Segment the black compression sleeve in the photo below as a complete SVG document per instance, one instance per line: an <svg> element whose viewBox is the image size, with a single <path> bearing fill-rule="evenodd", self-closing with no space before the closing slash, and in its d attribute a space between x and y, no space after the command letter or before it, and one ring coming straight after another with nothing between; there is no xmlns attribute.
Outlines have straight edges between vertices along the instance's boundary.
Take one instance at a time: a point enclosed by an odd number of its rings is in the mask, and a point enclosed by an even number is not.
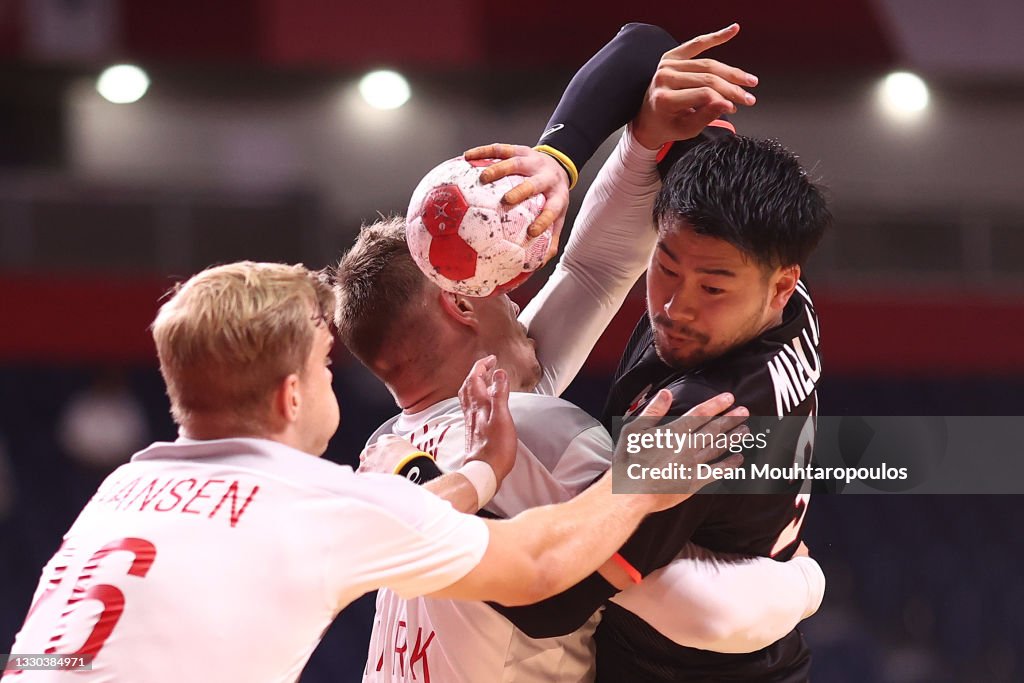
<svg viewBox="0 0 1024 683"><path fill-rule="evenodd" d="M545 638L565 635L579 629L593 613L619 591L597 572L563 592L533 605L509 607L488 603L531 638ZM692 498L681 505L647 517L622 548L619 554L644 576L668 564L674 559L704 518L713 502L713 497L701 495Z"/></svg>
<svg viewBox="0 0 1024 683"><path fill-rule="evenodd" d="M578 171L586 164L607 137L633 119L638 111L647 88L663 54L678 45L678 41L661 28L647 24L632 23L627 25L577 72L567 87L537 145L553 147L571 159Z"/></svg>
<svg viewBox="0 0 1024 683"><path fill-rule="evenodd" d="M545 638L566 635L581 628L594 613L599 608L618 591L599 574L595 573L563 592L545 600L531 605L516 607L507 607L493 603L488 604L511 621L517 628L532 638Z"/></svg>
<svg viewBox="0 0 1024 683"><path fill-rule="evenodd" d="M708 514L715 502L715 495L697 494L678 506L648 516L620 549L619 554L637 570L642 576L646 576L671 562L690 539Z"/></svg>

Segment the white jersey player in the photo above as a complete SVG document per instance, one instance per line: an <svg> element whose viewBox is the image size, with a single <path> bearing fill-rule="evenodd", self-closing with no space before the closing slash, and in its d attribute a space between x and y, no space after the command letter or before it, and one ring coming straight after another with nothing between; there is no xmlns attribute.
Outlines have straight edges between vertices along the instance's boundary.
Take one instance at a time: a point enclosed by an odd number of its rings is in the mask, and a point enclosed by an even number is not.
<svg viewBox="0 0 1024 683"><path fill-rule="evenodd" d="M258 439L226 439L156 444L139 453L106 480L66 535L63 545L44 570L28 619L13 645L13 652L86 656L92 659L92 672L26 671L3 680L286 681L297 678L323 631L346 604L382 584L404 595L415 595L445 588L466 574L482 558L489 537L482 521L454 513L447 503L392 476L362 475L273 441Z"/></svg>
<svg viewBox="0 0 1024 683"><path fill-rule="evenodd" d="M112 474L86 506L44 572L3 680L7 681L247 681L294 681L332 618L356 596L384 585L408 599L421 595L522 604L557 592L587 575L616 550L645 514L677 503L688 496L612 496L608 476L569 503L535 510L503 522L463 515L426 490L394 476L355 475L349 468L318 460L339 422L339 408L331 387L330 352L333 340L324 316L333 306L333 291L321 278L302 267L244 262L208 269L185 283L162 307L152 328L180 440L152 445ZM514 463L516 437L507 408L508 377L488 360L475 364L463 394L472 426L464 443L471 462L484 463L499 483ZM453 491L469 487L482 503L490 499L471 476L456 471L442 478ZM732 399L720 396L693 414L712 416L727 408ZM707 429L716 433L739 424L738 410L731 419ZM718 454L685 454L693 464ZM667 394L654 413L668 406Z"/></svg>
<svg viewBox="0 0 1024 683"><path fill-rule="evenodd" d="M379 592L364 681L530 681L573 682L587 680L593 667L593 632L597 619L588 627L566 637L536 640L529 638L487 604L419 598L407 599L386 588ZM509 407L517 426L519 446L515 465L484 510L499 517L510 517L535 506L569 500L608 470L612 443L607 431L584 411L559 398L517 392L510 394ZM433 455L443 471L455 471L463 465L464 419L457 399L451 397L415 414L401 414L381 426L370 439L371 444L388 433L410 439L414 446Z"/></svg>

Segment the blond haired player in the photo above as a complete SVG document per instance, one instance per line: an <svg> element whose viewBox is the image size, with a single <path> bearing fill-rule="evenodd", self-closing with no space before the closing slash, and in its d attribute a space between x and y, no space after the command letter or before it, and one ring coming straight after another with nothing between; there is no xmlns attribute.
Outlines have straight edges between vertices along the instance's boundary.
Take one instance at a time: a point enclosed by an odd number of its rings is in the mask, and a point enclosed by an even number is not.
<svg viewBox="0 0 1024 683"><path fill-rule="evenodd" d="M245 262L207 269L183 284L161 308L152 329L180 438L173 443L154 443L108 477L65 536L63 544L45 568L29 612L11 651L42 668L8 670L3 681L211 681L295 681L333 616L359 595L383 585L408 598L424 594L520 604L563 589L608 558L645 515L689 496L612 496L607 478L569 504L538 509L508 521L488 521L458 513L448 503L396 476L362 475L319 458L339 423L339 408L331 387L330 354L333 338L325 317L334 307L332 292L320 277L302 267ZM469 434L470 459L489 460L499 476L508 468L517 439L507 408L508 377L478 362L465 386L464 399L474 429ZM727 408L731 398L719 397L702 407L702 415L714 415ZM453 491L473 484L473 476L451 473ZM734 428L742 417L733 417L706 428L711 431ZM706 462L718 453L684 453L689 462Z"/></svg>

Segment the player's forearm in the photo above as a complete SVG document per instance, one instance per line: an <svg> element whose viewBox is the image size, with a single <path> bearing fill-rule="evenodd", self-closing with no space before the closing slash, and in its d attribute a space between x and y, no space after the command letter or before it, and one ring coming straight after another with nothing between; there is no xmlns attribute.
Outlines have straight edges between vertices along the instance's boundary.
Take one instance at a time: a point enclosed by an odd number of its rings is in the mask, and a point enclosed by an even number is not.
<svg viewBox="0 0 1024 683"><path fill-rule="evenodd" d="M824 596L826 581L821 566L811 557L795 557L787 563L797 566L804 575L807 592L801 619L805 619L814 615L820 607Z"/></svg>
<svg viewBox="0 0 1024 683"><path fill-rule="evenodd" d="M573 500L563 504L544 506L525 511L511 520L492 522L492 541L514 544L517 550L512 570L521 583L515 594L501 597L497 601L509 605L534 603L561 592L581 581L592 573L618 550L650 509L638 496L612 496L611 491L611 477L607 474L595 485Z"/></svg>
<svg viewBox="0 0 1024 683"><path fill-rule="evenodd" d="M644 24L628 24L582 67L568 85L538 144L550 146L569 158L576 171L581 170L607 137L630 121L636 115L645 92L663 54L679 43L660 27Z"/></svg>
<svg viewBox="0 0 1024 683"><path fill-rule="evenodd" d="M786 635L804 618L814 613L820 603L824 587L824 577L817 563L809 558L797 558L799 562L777 562L764 558L719 557L701 548L694 548L692 552L645 578L642 584L632 587L616 596L613 601L642 618L663 635L680 645L724 653L747 653L762 649Z"/></svg>
<svg viewBox="0 0 1024 683"><path fill-rule="evenodd" d="M551 277L519 317L534 339L544 375L539 391L557 396L571 383L633 286L646 269L656 238L651 216L653 202L661 185L655 166L655 153L640 147L627 132L587 193L564 254Z"/></svg>
<svg viewBox="0 0 1024 683"><path fill-rule="evenodd" d="M588 274L599 291L608 299L624 295L623 286L630 287L646 269L657 238L653 216L653 204L663 184L656 168L656 152L642 147L627 129L585 196L564 253L559 262L559 267Z"/></svg>
<svg viewBox="0 0 1024 683"><path fill-rule="evenodd" d="M396 474L422 486L434 495L447 501L459 512L474 514L481 508L481 495L491 497L470 479L471 467L479 474L481 463L466 463L458 471L446 473L441 470L433 456L423 451L408 451L409 445L407 441L390 435L367 447L361 457L360 472L376 471Z"/></svg>
<svg viewBox="0 0 1024 683"><path fill-rule="evenodd" d="M824 576L816 562L810 558L796 558L796 561L784 562L764 561L764 565L752 571L749 565L741 566L736 576L726 580L740 586L736 591L721 591L714 611L718 618L710 621L709 641L701 648L726 653L745 653L760 650L786 635L803 619L813 614L820 604L824 589Z"/></svg>
<svg viewBox="0 0 1024 683"><path fill-rule="evenodd" d="M451 503L457 511L469 514L475 514L479 509L478 493L472 483L463 475L457 472L452 472L426 482L423 487L435 495Z"/></svg>

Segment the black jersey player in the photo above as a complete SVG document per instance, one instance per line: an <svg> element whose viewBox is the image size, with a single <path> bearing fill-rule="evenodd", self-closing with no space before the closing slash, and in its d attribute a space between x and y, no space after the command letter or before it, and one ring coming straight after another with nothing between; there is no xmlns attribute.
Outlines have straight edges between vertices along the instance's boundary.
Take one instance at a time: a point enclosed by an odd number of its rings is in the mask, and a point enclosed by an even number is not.
<svg viewBox="0 0 1024 683"><path fill-rule="evenodd" d="M800 270L831 220L822 196L791 153L778 144L733 135L731 124L718 120L692 139L665 146L660 166L665 180L654 207L658 239L646 277L648 310L635 329L621 360L604 412L606 426L640 408L663 387L672 391L674 415L722 391L729 391L755 415L790 418L771 434L771 448L747 455L750 461L769 453L781 464L808 463L813 448L816 390L821 374L818 320ZM571 179L609 133L633 118L632 134L646 147L660 146L663 141L642 122L653 103L643 96L662 55L677 43L657 27L633 24L627 27L577 74L552 117L539 147L563 163ZM797 548L810 496L803 481L795 481L781 493L736 493L697 496L683 505L649 518L620 553L642 576L667 563L689 539L714 550L788 559ZM660 634L639 615L610 603L598 631L598 681L807 680L810 656L798 630L758 652L737 655L685 648ZM525 631L539 637L573 629L616 590L596 573L577 587L540 605L503 611Z"/></svg>

